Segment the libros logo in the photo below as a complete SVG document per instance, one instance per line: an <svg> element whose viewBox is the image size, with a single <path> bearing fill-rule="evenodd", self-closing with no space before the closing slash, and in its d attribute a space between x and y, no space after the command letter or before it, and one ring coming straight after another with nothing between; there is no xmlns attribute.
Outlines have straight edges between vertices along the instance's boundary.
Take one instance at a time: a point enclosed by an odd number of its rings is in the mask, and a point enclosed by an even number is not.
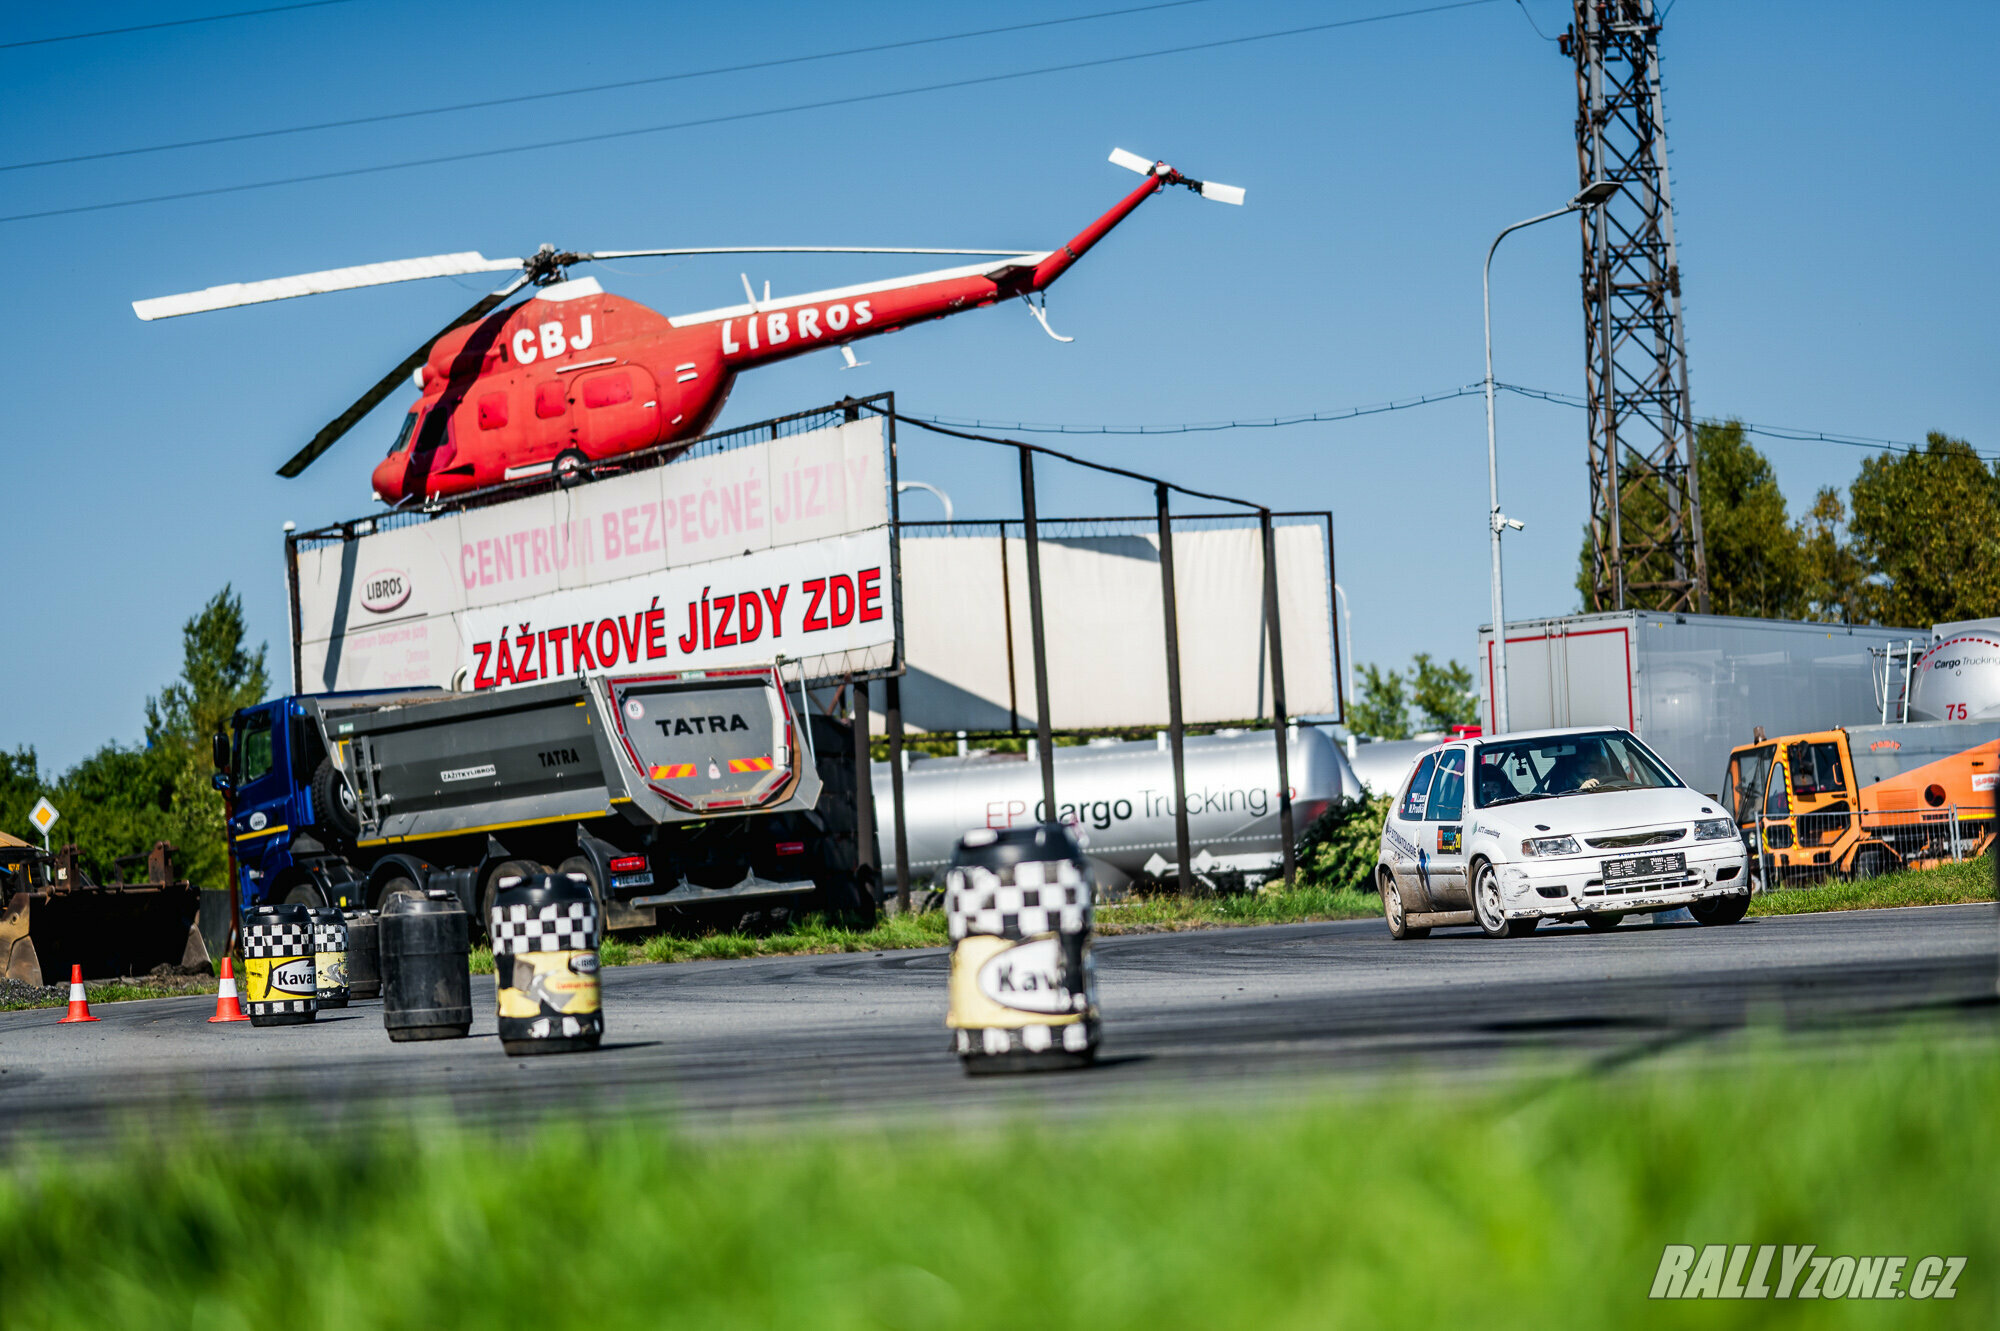
<svg viewBox="0 0 2000 1331"><path fill-rule="evenodd" d="M383 569L369 575L363 584L362 603L364 609L375 614L384 614L399 608L410 598L412 588L409 576L403 570Z"/></svg>

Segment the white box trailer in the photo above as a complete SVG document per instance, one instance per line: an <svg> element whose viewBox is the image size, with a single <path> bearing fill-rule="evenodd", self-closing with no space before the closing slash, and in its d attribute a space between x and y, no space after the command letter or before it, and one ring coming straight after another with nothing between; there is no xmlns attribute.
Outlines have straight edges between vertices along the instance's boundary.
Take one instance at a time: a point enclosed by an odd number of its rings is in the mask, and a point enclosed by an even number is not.
<svg viewBox="0 0 2000 1331"><path fill-rule="evenodd" d="M1598 724L1623 726L1637 733L1695 788L1715 795L1722 789L1730 748L1750 741L1757 726L1776 736L1879 720L1883 651L1930 635L1909 629L1632 610L1513 622L1506 626L1509 726L1513 731ZM1492 734L1495 656L1490 624L1479 630L1477 675L1482 725Z"/></svg>

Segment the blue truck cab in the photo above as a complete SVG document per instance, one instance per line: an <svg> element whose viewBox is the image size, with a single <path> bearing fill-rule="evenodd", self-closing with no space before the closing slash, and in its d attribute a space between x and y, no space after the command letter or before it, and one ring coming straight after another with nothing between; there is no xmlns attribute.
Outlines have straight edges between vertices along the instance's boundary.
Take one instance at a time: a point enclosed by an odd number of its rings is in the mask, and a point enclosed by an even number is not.
<svg viewBox="0 0 2000 1331"><path fill-rule="evenodd" d="M353 692L281 697L239 710L232 719L230 735L215 737L216 784L230 801L228 832L233 850L241 907L289 901L306 904L361 905L360 886L341 851L340 838L351 836L356 823L352 794L331 763L314 711L319 705L407 694L409 690Z"/></svg>

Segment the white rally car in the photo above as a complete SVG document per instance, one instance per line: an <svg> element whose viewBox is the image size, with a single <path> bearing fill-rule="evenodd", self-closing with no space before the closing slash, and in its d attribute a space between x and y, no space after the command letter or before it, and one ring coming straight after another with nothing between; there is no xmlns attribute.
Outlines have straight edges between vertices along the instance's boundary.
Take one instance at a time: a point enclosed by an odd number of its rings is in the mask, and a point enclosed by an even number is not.
<svg viewBox="0 0 2000 1331"><path fill-rule="evenodd" d="M1626 914L1686 908L1703 924L1732 924L1744 917L1751 891L1746 848L1727 808L1687 787L1642 741L1626 730L1600 727L1527 732L1440 744L1420 757L1389 811L1380 845L1377 879L1390 932L1395 939L1422 938L1435 926L1475 924L1491 938L1531 934L1542 921L1583 922L1595 931L1615 928Z"/></svg>

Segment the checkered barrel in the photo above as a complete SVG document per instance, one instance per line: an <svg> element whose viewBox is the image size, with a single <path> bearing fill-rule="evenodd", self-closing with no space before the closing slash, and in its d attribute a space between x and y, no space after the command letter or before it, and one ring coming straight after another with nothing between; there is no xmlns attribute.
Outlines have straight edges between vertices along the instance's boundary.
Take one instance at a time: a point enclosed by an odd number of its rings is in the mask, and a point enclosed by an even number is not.
<svg viewBox="0 0 2000 1331"><path fill-rule="evenodd" d="M299 904L256 905L244 918L242 928L244 963L243 1004L254 1026L276 1026L312 1023L318 1010L313 921L309 908Z"/></svg>
<svg viewBox="0 0 2000 1331"><path fill-rule="evenodd" d="M316 996L320 1009L345 1008L349 1001L348 968L348 928L343 913L336 907L325 906L310 908L316 977Z"/></svg>
<svg viewBox="0 0 2000 1331"><path fill-rule="evenodd" d="M972 1073L1082 1066L1094 1059L1100 1027L1090 946L1093 911L1093 888L1087 863L1073 834L1061 823L1001 830L969 831L956 846L946 876L946 913L951 946L949 1017L953 1048Z"/></svg>
<svg viewBox="0 0 2000 1331"><path fill-rule="evenodd" d="M499 1033L503 1048L510 1055L535 1055L589 1050L599 1046L603 1030L599 974L597 905L587 879L581 874L540 874L500 879L489 924L496 970Z"/></svg>

